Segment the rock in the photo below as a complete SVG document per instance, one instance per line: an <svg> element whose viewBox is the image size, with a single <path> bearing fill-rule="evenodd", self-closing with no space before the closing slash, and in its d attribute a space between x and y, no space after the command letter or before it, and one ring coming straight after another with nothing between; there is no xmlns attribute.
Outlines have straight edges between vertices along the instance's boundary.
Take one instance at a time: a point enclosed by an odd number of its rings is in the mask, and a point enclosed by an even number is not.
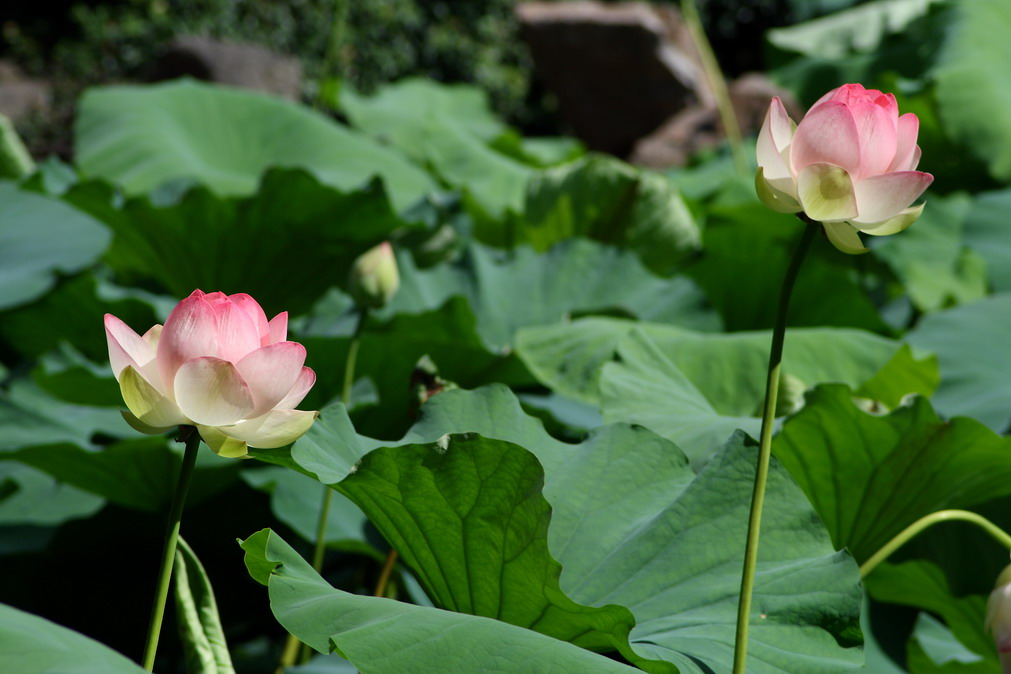
<svg viewBox="0 0 1011 674"><path fill-rule="evenodd" d="M47 114L51 107L51 86L47 81L28 78L15 63L3 60L0 64L0 113L16 123L30 116Z"/></svg>
<svg viewBox="0 0 1011 674"><path fill-rule="evenodd" d="M298 58L278 53L258 45L231 43L200 36L184 36L172 41L155 66L153 80L158 81L187 76L207 81L270 93L292 100L298 100L301 93L302 65Z"/></svg>
<svg viewBox="0 0 1011 674"><path fill-rule="evenodd" d="M532 2L519 4L516 9L523 37L531 49L537 74L550 92L557 97L561 116L589 148L624 156L638 139L652 132L665 121L689 105L711 99L696 50L679 13L672 7L654 7L641 2L611 3L578 1L574 2Z"/></svg>
<svg viewBox="0 0 1011 674"><path fill-rule="evenodd" d="M662 169L686 164L692 157L701 151L714 148L726 138L715 104L694 104L673 116L654 132L638 141L629 157L631 163L655 169ZM747 138L758 134L773 96L779 96L795 122L801 119L803 111L791 93L775 85L763 75L749 72L727 86L742 135Z"/></svg>

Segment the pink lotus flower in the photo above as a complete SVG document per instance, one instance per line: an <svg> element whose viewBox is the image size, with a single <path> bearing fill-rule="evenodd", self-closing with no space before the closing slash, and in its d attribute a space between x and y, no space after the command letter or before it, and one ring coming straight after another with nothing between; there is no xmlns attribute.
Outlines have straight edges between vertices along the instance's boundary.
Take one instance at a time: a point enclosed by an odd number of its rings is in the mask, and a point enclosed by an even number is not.
<svg viewBox="0 0 1011 674"><path fill-rule="evenodd" d="M910 226L921 214L924 205L911 206L933 180L933 175L915 170L921 153L917 143L919 120L912 112L899 116L895 96L875 90L866 90L859 84L848 84L831 91L817 101L798 126L791 120L779 98L773 98L758 139L757 148L758 170L756 186L759 197L769 207L780 212L795 213L802 211L811 219L821 222L830 241L843 252L854 254L866 252L858 234L885 235L896 233Z"/></svg>
<svg viewBox="0 0 1011 674"><path fill-rule="evenodd" d="M106 313L105 324L111 364L129 411L122 413L129 423L142 432L157 434L179 425L195 425L206 444L222 456L239 457L247 455L247 447L272 448L288 445L308 430L318 413L294 410L315 383L315 372L303 365L306 354L304 346L287 340L287 312L280 313L269 321L259 304L247 294L204 293L198 289L174 308L163 326L155 325L141 337L117 317Z"/></svg>

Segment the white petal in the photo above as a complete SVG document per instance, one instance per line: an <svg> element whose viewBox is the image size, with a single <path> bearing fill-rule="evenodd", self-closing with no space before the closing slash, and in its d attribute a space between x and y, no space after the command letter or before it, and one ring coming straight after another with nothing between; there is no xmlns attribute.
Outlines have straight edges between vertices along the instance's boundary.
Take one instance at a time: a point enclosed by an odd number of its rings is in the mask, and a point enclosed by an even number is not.
<svg viewBox="0 0 1011 674"><path fill-rule="evenodd" d="M854 187L859 213L853 220L862 223L877 223L895 217L915 201L933 181L933 175L915 171L904 171L874 176L856 182Z"/></svg>
<svg viewBox="0 0 1011 674"><path fill-rule="evenodd" d="M282 447L293 442L307 432L318 415L316 411L274 410L262 416L233 425L219 428L219 430L234 439L243 441L251 447L266 449Z"/></svg>
<svg viewBox="0 0 1011 674"><path fill-rule="evenodd" d="M294 409L304 398L315 383L316 376L313 370L307 367L303 367L295 383L285 396L275 407L275 409Z"/></svg>
<svg viewBox="0 0 1011 674"><path fill-rule="evenodd" d="M866 223L850 222L853 226L862 232L876 236L890 235L901 231L907 228L915 222L920 216L924 207L924 203L917 206L904 209L900 214L892 218L876 223Z"/></svg>
<svg viewBox="0 0 1011 674"><path fill-rule="evenodd" d="M190 360L180 366L175 377L174 392L179 409L196 424L211 426L220 426L234 424L246 418L254 408L253 397L248 387L233 364L220 358L203 357Z"/></svg>
<svg viewBox="0 0 1011 674"><path fill-rule="evenodd" d="M175 404L153 386L136 370L128 365L121 373L119 382L124 401L132 414L145 425L156 428L165 428L190 423L190 421Z"/></svg>
<svg viewBox="0 0 1011 674"><path fill-rule="evenodd" d="M858 215L857 203L852 182L847 172L839 166L825 163L815 163L805 167L798 176L798 195L805 212L811 219L824 222L850 220Z"/></svg>
<svg viewBox="0 0 1011 674"><path fill-rule="evenodd" d="M823 225L829 239L834 246L841 251L848 254L861 254L869 251L863 245L856 230L848 224L844 222L825 222Z"/></svg>
<svg viewBox="0 0 1011 674"><path fill-rule="evenodd" d="M230 458L243 458L248 456L247 445L245 442L232 438L221 432L218 428L201 425L197 425L197 429L201 437L211 450L223 457Z"/></svg>
<svg viewBox="0 0 1011 674"><path fill-rule="evenodd" d="M300 376L306 354L305 349L300 343L284 341L272 344L255 350L244 357L237 363L236 367L252 393L255 406L249 417L257 417L276 407L292 388Z"/></svg>

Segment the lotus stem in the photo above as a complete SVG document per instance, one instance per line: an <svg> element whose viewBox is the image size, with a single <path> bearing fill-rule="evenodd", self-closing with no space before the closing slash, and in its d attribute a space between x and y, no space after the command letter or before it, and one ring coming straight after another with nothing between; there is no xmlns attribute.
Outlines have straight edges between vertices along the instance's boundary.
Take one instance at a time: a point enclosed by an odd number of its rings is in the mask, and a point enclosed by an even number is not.
<svg viewBox="0 0 1011 674"><path fill-rule="evenodd" d="M181 519L201 439L193 426L181 426L180 431L180 439L185 442L185 449L174 495L170 506L167 530L155 598L148 630L147 639L143 660L143 667L148 671L153 671L156 653L160 635L179 535Z"/></svg>
<svg viewBox="0 0 1011 674"><path fill-rule="evenodd" d="M777 403L783 349L789 303L795 281L803 260L820 225L801 216L806 225L788 268L782 285L773 332L760 437L759 453L749 520L739 601L736 632L733 674L744 674L750 618L750 612L759 542L762 511L771 455L771 441Z"/></svg>
<svg viewBox="0 0 1011 674"><path fill-rule="evenodd" d="M908 541L926 529L935 524L948 521L963 521L975 524L981 528L1003 546L1011 550L1011 536L1002 529L981 515L969 511L953 509L934 512L919 519L907 527L892 539L860 566L860 576L865 579L877 566Z"/></svg>
<svg viewBox="0 0 1011 674"><path fill-rule="evenodd" d="M742 174L748 173L748 164L743 148L742 133L732 103L726 81L703 27L701 21L695 0L682 0L681 9L686 25L697 48L706 78L714 95L718 113L728 141L737 171Z"/></svg>
<svg viewBox="0 0 1011 674"><path fill-rule="evenodd" d="M391 548L382 567L374 592L374 596L379 597L385 597L387 588L392 572L398 557L397 551Z"/></svg>

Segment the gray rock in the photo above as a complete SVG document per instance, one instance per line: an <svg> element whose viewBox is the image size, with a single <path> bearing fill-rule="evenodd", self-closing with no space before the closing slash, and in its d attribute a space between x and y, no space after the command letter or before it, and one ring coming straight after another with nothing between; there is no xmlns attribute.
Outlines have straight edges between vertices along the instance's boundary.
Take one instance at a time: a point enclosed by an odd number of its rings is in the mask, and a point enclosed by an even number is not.
<svg viewBox="0 0 1011 674"><path fill-rule="evenodd" d="M536 71L548 90L557 96L560 113L578 137L592 149L625 156L638 139L650 133L673 115L694 103L711 100L696 50L678 12L672 7L653 7L642 2L610 3L577 1L520 3L516 8L523 37L531 49Z"/></svg>
<svg viewBox="0 0 1011 674"><path fill-rule="evenodd" d="M655 131L637 142L629 158L630 163L656 169L685 165L696 153L717 147L726 137L715 104L703 104L699 103L686 108L671 117ZM756 73L749 73L730 83L728 89L738 124L745 139L758 135L773 96L779 96L793 119L798 122L804 113L790 92L775 85L763 75Z"/></svg>
<svg viewBox="0 0 1011 674"><path fill-rule="evenodd" d="M301 92L302 64L297 58L276 52L258 45L232 43L201 36L184 36L172 41L155 66L153 80L158 81L187 76L207 81L270 93L292 100L298 100Z"/></svg>
<svg viewBox="0 0 1011 674"><path fill-rule="evenodd" d="M0 61L0 113L16 123L30 116L47 114L51 107L52 92L50 83L44 80L33 79L26 77L17 65L9 61Z"/></svg>

